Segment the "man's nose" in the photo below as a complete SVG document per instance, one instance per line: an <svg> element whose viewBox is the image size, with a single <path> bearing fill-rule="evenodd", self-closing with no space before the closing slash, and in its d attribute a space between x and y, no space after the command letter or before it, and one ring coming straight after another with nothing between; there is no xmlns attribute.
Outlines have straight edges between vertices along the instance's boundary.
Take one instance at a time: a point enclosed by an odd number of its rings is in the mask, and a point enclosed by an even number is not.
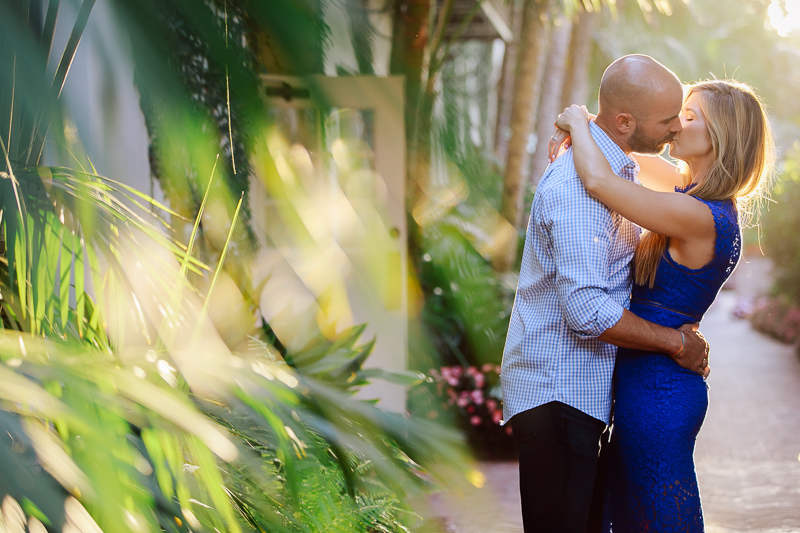
<svg viewBox="0 0 800 533"><path fill-rule="evenodd" d="M679 133L682 129L682 121L680 117L677 117L673 122L673 127L670 129L675 133Z"/></svg>

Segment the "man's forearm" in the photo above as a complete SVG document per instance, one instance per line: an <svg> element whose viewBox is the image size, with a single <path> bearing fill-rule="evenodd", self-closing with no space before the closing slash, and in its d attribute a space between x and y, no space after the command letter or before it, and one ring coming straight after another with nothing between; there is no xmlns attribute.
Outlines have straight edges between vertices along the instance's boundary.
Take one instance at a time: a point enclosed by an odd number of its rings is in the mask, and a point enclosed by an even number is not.
<svg viewBox="0 0 800 533"><path fill-rule="evenodd" d="M656 324L640 318L629 310L624 310L622 318L612 327L608 329L599 336L600 340L619 347L636 349L646 351L659 352L671 355L680 351L684 343L681 333L677 330Z"/></svg>
<svg viewBox="0 0 800 533"><path fill-rule="evenodd" d="M598 338L602 341L621 347L666 354L674 359L680 366L707 376L706 368L708 363L708 344L697 330L697 324L686 324L677 329L670 328L656 324L640 318L628 310L624 310L622 318L612 327L604 331Z"/></svg>

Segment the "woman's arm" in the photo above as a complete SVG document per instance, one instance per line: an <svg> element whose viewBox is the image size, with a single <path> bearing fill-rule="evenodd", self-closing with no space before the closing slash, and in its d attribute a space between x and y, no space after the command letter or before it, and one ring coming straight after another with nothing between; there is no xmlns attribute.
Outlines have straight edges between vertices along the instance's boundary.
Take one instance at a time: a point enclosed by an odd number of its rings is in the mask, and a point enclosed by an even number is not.
<svg viewBox="0 0 800 533"><path fill-rule="evenodd" d="M660 156L641 155L637 153L636 160L640 167L640 171L637 177L644 186L652 190L662 192L675 192L675 187L682 187L686 185L683 177L679 172L677 166Z"/></svg>
<svg viewBox="0 0 800 533"><path fill-rule="evenodd" d="M574 163L579 176L588 192L611 209L640 226L663 235L684 240L713 238L714 232L713 215L708 207L694 198L681 193L653 191L618 176L613 172L606 158L592 138L585 109L574 105L565 110L556 121L556 126L569 132L571 136Z"/></svg>
<svg viewBox="0 0 800 533"><path fill-rule="evenodd" d="M683 187L687 185L677 166L660 156L643 155L637 154L636 159L640 167L637 178L644 186L652 190L663 192L675 192L675 187ZM549 140L548 150L550 162L554 161L561 151L562 147L566 150L571 144L570 132L557 127L557 131ZM596 117L587 111L587 120L592 120ZM585 110L585 106L580 107Z"/></svg>

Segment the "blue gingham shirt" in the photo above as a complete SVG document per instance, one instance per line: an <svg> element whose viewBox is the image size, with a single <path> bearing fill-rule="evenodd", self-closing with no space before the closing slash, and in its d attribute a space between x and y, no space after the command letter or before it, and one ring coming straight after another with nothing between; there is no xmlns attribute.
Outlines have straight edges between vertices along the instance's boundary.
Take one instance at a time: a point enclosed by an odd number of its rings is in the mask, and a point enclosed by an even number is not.
<svg viewBox="0 0 800 533"><path fill-rule="evenodd" d="M571 148L549 166L536 189L527 231L520 275L503 356L501 375L504 421L521 412L552 401L560 401L608 424L612 401L612 377L617 348L595 338L617 323L630 302L631 280L630 265L641 229L610 210L587 193L576 173ZM616 174L635 182L639 167L593 121L590 125L591 134Z"/></svg>

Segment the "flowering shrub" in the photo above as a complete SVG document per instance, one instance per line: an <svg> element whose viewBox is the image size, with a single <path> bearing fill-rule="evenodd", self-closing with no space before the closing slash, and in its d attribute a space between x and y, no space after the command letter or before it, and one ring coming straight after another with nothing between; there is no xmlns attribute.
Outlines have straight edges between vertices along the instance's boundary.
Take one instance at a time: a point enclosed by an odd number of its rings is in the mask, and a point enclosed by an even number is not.
<svg viewBox="0 0 800 533"><path fill-rule="evenodd" d="M765 297L757 300L753 303L749 316L754 328L759 331L775 338L782 342L792 344L800 343L800 307L793 304L786 298L778 297Z"/></svg>
<svg viewBox="0 0 800 533"><path fill-rule="evenodd" d="M499 426L503 416L502 411L499 366L488 363L480 367L447 366L429 371L430 378L424 385L435 400L428 406L427 418L437 418L441 409L450 414L456 423L464 431L468 441L478 456L485 458L500 458L510 456L515 452L510 426Z"/></svg>

